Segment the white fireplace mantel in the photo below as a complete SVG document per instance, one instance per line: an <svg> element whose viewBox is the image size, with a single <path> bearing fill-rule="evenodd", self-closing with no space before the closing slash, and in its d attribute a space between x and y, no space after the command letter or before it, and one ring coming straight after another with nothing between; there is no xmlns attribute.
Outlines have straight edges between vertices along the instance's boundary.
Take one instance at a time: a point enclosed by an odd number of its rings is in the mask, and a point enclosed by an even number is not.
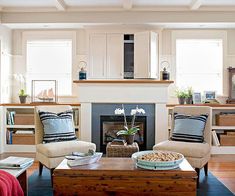
<svg viewBox="0 0 235 196"><path fill-rule="evenodd" d="M78 84L78 100L81 104L80 121L80 131L81 140L87 141L91 141L92 125L92 103L151 103L155 104L155 143L168 139L168 117L166 105L168 97L168 86L174 81L163 81L146 79L136 80L138 79L128 80L77 80L73 82Z"/></svg>

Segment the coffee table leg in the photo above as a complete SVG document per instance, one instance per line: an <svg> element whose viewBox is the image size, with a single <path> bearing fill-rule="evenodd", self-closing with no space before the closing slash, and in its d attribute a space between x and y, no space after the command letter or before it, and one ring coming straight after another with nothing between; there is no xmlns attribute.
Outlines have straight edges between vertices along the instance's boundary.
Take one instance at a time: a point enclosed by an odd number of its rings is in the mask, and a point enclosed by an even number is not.
<svg viewBox="0 0 235 196"><path fill-rule="evenodd" d="M28 188L27 185L28 187L27 180L26 169L22 174L17 177L18 180L21 186L25 196L29 195L28 194L28 190L26 189Z"/></svg>

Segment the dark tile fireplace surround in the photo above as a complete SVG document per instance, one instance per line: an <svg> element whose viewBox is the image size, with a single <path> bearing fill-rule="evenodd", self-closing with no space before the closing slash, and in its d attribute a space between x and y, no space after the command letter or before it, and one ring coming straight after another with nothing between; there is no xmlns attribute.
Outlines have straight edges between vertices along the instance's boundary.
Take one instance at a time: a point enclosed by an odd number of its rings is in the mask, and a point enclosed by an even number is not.
<svg viewBox="0 0 235 196"><path fill-rule="evenodd" d="M95 104L92 104L92 142L96 144L97 150L105 153L106 143L110 141L115 137L118 130L123 129L123 124L124 120L123 115L115 115L114 112L116 108L122 108L121 104L108 104L99 103ZM140 126L140 130L135 137L135 141L139 144L140 150L144 150L151 149L155 143L155 104L124 104L125 110L127 117L127 121L130 122L132 118L131 114L130 116L131 109L135 109L136 105L145 110L145 114L141 114L136 116L135 126L136 125Z"/></svg>

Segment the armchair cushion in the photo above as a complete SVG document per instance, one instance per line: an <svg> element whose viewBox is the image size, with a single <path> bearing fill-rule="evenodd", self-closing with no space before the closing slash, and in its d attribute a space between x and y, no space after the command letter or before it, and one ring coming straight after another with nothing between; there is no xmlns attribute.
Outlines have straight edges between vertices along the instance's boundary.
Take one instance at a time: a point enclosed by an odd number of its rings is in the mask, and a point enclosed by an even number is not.
<svg viewBox="0 0 235 196"><path fill-rule="evenodd" d="M56 142L65 141L76 140L77 138L75 134L75 132L73 122L73 111L71 110L67 110L69 111L66 111L58 113L49 112L39 111L39 116L41 121L43 125L44 131L43 142L45 143Z"/></svg>
<svg viewBox="0 0 235 196"><path fill-rule="evenodd" d="M79 141L75 140L73 141L69 141L50 143L44 144L40 144L36 145L36 150L37 152L42 154L47 157L51 158L58 157L62 157L68 155L69 155L73 152L82 152L87 153L89 149L97 150L96 149L96 145L93 143L83 141Z"/></svg>
<svg viewBox="0 0 235 196"><path fill-rule="evenodd" d="M186 157L202 158L209 154L211 149L210 145L207 143L196 143L188 142L172 141L166 140L168 141L164 141L157 144L153 147L153 150L162 150L173 151L181 153Z"/></svg>
<svg viewBox="0 0 235 196"><path fill-rule="evenodd" d="M203 142L204 140L204 131L208 115L207 114L197 115L197 116L174 113L174 128L172 134L171 140L177 141L192 142Z"/></svg>

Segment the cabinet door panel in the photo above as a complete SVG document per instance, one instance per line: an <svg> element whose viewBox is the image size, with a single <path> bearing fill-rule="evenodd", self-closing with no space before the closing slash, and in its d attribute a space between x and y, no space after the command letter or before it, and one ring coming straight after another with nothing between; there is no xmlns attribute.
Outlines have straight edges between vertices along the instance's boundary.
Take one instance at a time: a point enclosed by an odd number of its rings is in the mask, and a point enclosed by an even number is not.
<svg viewBox="0 0 235 196"><path fill-rule="evenodd" d="M90 35L89 44L89 58L88 73L88 77L91 78L95 79L104 78L106 77L106 34L100 33L102 34L94 34Z"/></svg>
<svg viewBox="0 0 235 196"><path fill-rule="evenodd" d="M123 34L107 34L107 78L112 78L114 79L123 78L123 73L124 59L123 55L124 51L123 46L124 48L124 41Z"/></svg>
<svg viewBox="0 0 235 196"><path fill-rule="evenodd" d="M137 78L148 78L150 77L149 68L149 59L150 53L149 48L150 50L149 37L149 32L140 32L134 34L134 77Z"/></svg>
<svg viewBox="0 0 235 196"><path fill-rule="evenodd" d="M158 50L158 34L154 32L150 32L150 68L149 73L150 71L150 77L153 78L158 78L159 66L158 59L159 61L158 55L159 51Z"/></svg>

